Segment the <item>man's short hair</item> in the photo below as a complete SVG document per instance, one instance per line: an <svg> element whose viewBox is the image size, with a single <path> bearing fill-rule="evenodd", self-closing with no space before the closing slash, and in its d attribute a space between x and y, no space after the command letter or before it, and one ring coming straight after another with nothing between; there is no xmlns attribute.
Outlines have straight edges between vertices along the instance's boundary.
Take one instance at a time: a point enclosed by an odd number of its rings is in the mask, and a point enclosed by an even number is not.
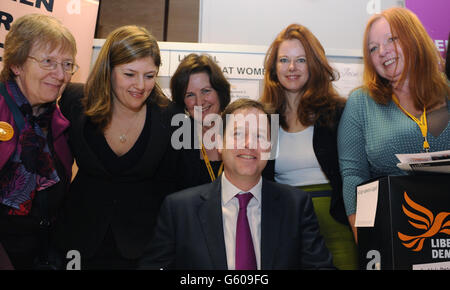
<svg viewBox="0 0 450 290"><path fill-rule="evenodd" d="M258 101L246 98L241 98L235 101L234 101L227 106L222 113L221 116L223 124L223 132L227 131L226 130L227 122L227 115L231 115L232 114L236 111L242 109L244 109L255 108L263 112L266 116L268 120L269 128L271 124L271 120L270 115L272 113L270 107Z"/></svg>

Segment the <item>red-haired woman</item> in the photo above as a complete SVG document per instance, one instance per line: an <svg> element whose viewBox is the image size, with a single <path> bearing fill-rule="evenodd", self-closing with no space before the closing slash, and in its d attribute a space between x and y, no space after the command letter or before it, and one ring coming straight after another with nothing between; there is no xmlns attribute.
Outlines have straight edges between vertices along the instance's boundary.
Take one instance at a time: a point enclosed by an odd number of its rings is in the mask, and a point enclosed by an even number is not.
<svg viewBox="0 0 450 290"><path fill-rule="evenodd" d="M396 153L417 153L427 151L450 150L450 137L449 116L450 112L449 99L450 92L446 77L438 68L443 61L434 44L416 15L407 9L394 7L373 16L369 21L365 29L363 49L364 63L363 86L350 94L339 126L338 147L341 173L343 178L343 194L346 211L350 224L354 226L356 207L356 186L369 179L385 175L401 175L406 174L396 166L397 162Z"/></svg>
<svg viewBox="0 0 450 290"><path fill-rule="evenodd" d="M337 75L328 62L323 47L315 36L304 26L297 24L291 24L280 32L269 48L265 60L264 92L261 101L272 106L275 111L280 115L280 126L278 134L278 153L274 162L270 161L263 173L265 177L274 179L278 182L298 187L311 193L321 232L324 236L327 246L333 254L335 266L341 269L354 269L356 265L356 252L350 229L348 228L342 198L342 183L339 171L337 151L337 128L341 114L345 105L345 99L341 98L333 87L332 82L337 79Z"/></svg>

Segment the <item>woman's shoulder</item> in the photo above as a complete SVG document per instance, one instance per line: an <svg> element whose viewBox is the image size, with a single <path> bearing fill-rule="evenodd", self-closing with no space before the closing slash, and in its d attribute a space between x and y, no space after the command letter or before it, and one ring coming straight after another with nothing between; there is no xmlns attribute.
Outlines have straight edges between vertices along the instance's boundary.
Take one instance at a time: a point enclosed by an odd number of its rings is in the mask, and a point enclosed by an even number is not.
<svg viewBox="0 0 450 290"><path fill-rule="evenodd" d="M374 102L373 101L368 92L364 87L360 87L355 89L350 93L345 105L342 115L341 120L354 119L360 119L358 120L364 119L369 106L368 103Z"/></svg>
<svg viewBox="0 0 450 290"><path fill-rule="evenodd" d="M183 113L183 109L178 106L170 99L164 96L162 97L167 98L162 102L160 101L158 102L154 100L150 100L150 98L147 102L147 104L157 110L166 114L172 114Z"/></svg>
<svg viewBox="0 0 450 290"><path fill-rule="evenodd" d="M169 114L173 115L180 114L185 114L183 109L175 103L171 101L169 101L169 102L166 108L165 108Z"/></svg>
<svg viewBox="0 0 450 290"><path fill-rule="evenodd" d="M82 83L68 83L62 94L62 99L81 99L84 95L84 84Z"/></svg>
<svg viewBox="0 0 450 290"><path fill-rule="evenodd" d="M355 89L350 93L346 103L346 108L348 107L352 108L357 107L362 109L365 107L370 107L377 106L377 104L374 99L370 96L369 92L366 88L362 87L360 87Z"/></svg>
<svg viewBox="0 0 450 290"><path fill-rule="evenodd" d="M362 87L357 87L359 88L356 88L351 91L347 100L347 104L350 101L355 102L359 102L364 101L371 98L368 90L366 88Z"/></svg>
<svg viewBox="0 0 450 290"><path fill-rule="evenodd" d="M178 114L184 114L183 110L178 107L180 106L178 106L170 100L167 104L161 105L157 104L154 102L150 102L147 104L151 107L153 111L157 111L163 117L166 119L172 119L172 117Z"/></svg>
<svg viewBox="0 0 450 290"><path fill-rule="evenodd" d="M176 106L173 102L169 100L168 104L163 105L159 105L154 102L151 102L147 103L148 108L151 108L151 112L155 115L151 118L155 118L161 121L159 123L165 127L169 127L171 126L172 120L177 114L182 114L184 117L184 113L183 110L178 107L180 106Z"/></svg>
<svg viewBox="0 0 450 290"><path fill-rule="evenodd" d="M84 84L82 83L69 83L64 90L60 99L58 103L63 114L66 115L69 111L75 107L80 108L81 104L81 99L83 98L84 94Z"/></svg>

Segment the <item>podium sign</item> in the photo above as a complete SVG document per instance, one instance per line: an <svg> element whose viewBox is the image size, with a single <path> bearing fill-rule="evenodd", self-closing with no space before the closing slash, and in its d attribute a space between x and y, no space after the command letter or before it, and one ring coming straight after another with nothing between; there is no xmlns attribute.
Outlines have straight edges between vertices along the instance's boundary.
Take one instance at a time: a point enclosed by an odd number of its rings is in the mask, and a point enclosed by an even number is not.
<svg viewBox="0 0 450 290"><path fill-rule="evenodd" d="M358 227L358 238L360 269L372 269L391 270L400 269L404 270L419 269L450 269L450 175L446 174L428 175L390 176L379 179L379 189L374 227Z"/></svg>

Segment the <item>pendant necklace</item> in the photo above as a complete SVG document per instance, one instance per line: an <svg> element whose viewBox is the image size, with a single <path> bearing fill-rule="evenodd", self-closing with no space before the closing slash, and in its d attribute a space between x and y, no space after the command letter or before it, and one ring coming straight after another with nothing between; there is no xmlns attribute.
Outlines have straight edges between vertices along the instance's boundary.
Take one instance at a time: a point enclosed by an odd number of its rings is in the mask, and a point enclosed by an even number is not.
<svg viewBox="0 0 450 290"><path fill-rule="evenodd" d="M127 141L126 136L126 134L121 134L119 137L119 139L121 143L125 143Z"/></svg>
<svg viewBox="0 0 450 290"><path fill-rule="evenodd" d="M140 112L136 114L136 116L131 124L131 126L129 126L125 133L120 134L119 136L119 140L122 144L126 142L127 140L127 135L130 130L134 125L135 124L137 119L138 119L139 115Z"/></svg>

